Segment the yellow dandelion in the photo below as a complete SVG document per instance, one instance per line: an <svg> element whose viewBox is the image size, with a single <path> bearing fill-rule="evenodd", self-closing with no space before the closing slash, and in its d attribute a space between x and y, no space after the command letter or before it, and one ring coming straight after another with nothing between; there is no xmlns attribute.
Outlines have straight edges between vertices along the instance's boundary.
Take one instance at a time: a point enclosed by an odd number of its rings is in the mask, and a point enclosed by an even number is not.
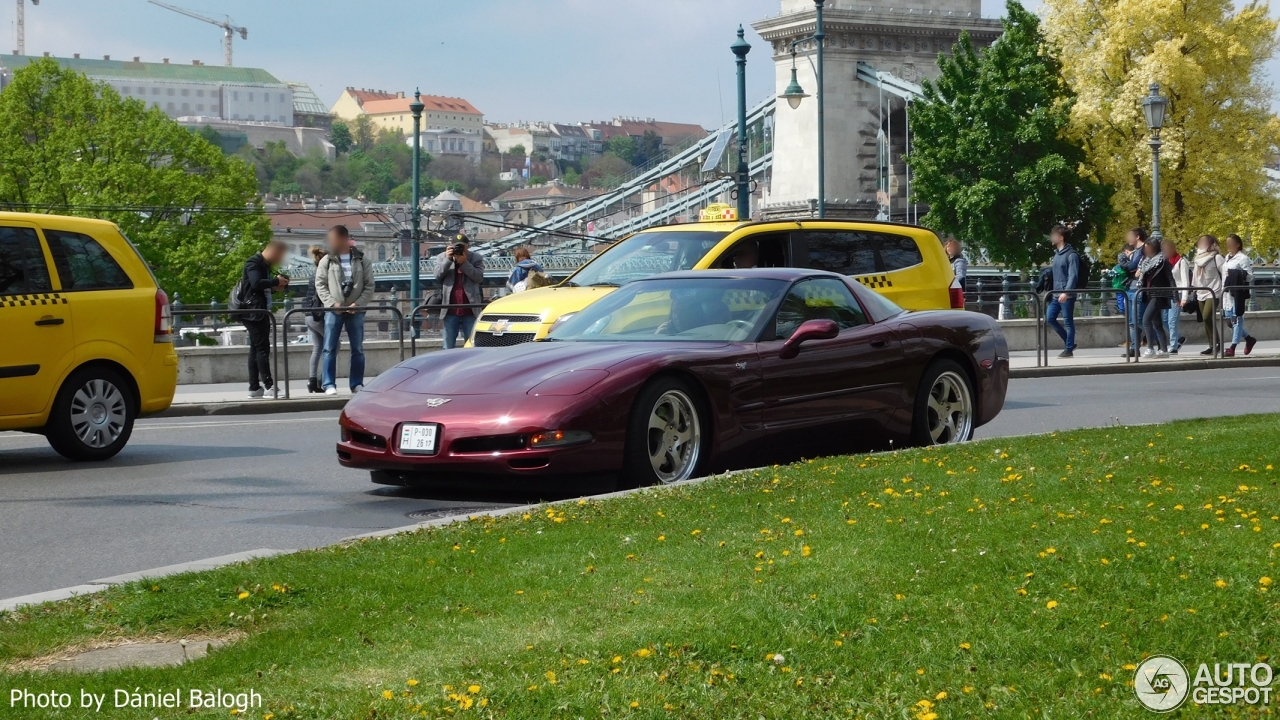
<svg viewBox="0 0 1280 720"><path fill-rule="evenodd" d="M802 556L807 557L811 555L812 551L810 546L806 545L802 547Z"/></svg>
<svg viewBox="0 0 1280 720"><path fill-rule="evenodd" d="M1265 576L1259 579L1259 584L1265 587L1269 587L1272 583L1272 578Z"/></svg>
<svg viewBox="0 0 1280 720"><path fill-rule="evenodd" d="M419 684L419 681L411 678L406 681L406 683L409 687L413 687Z"/></svg>
<svg viewBox="0 0 1280 720"><path fill-rule="evenodd" d="M659 535L657 539L659 542L664 541L666 540L665 535Z"/></svg>
<svg viewBox="0 0 1280 720"><path fill-rule="evenodd" d="M971 644L967 642L962 642L959 647L964 650L970 650L971 648Z"/></svg>
<svg viewBox="0 0 1280 720"><path fill-rule="evenodd" d="M1055 609L1058 605L1058 601L1051 600L1046 603L1046 608L1051 609Z"/></svg>
<svg viewBox="0 0 1280 720"><path fill-rule="evenodd" d="M1228 584L1225 580L1221 579L1217 579L1214 583L1216 587L1221 588L1226 588Z"/></svg>
<svg viewBox="0 0 1280 720"><path fill-rule="evenodd" d="M382 693L383 698L389 700L394 698L394 693L389 690L384 690Z"/></svg>
<svg viewBox="0 0 1280 720"><path fill-rule="evenodd" d="M472 694L477 694L481 691L481 687L478 685L473 684L473 685L468 686L468 692Z"/></svg>
<svg viewBox="0 0 1280 720"><path fill-rule="evenodd" d="M635 709L640 707L640 703L636 701L632 701L629 705L630 708Z"/></svg>
<svg viewBox="0 0 1280 720"><path fill-rule="evenodd" d="M544 675L549 683L553 685L557 683L557 677L555 671L547 671Z"/></svg>
<svg viewBox="0 0 1280 720"><path fill-rule="evenodd" d="M637 650L635 654L639 657L643 658L647 657L653 653L649 648L642 648Z"/></svg>
<svg viewBox="0 0 1280 720"><path fill-rule="evenodd" d="M250 595L250 593L246 591L243 591L238 594L238 599L242 600L248 598Z"/></svg>

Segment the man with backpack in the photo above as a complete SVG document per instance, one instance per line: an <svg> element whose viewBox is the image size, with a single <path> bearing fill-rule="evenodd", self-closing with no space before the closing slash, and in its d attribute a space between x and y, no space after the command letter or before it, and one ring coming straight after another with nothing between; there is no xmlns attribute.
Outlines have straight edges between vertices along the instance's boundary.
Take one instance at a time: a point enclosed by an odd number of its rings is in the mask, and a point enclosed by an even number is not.
<svg viewBox="0 0 1280 720"><path fill-rule="evenodd" d="M320 262L316 269L316 293L325 308L348 308L367 307L372 301L375 288L375 282L372 265L352 243L348 229L342 225L334 225L328 232L328 253ZM363 345L365 312L347 310L340 312L326 312L324 323L324 343L321 384L325 395L337 395L336 383L337 361L341 341L340 333L345 328L350 346L350 363L349 384L353 394L363 390L365 361Z"/></svg>
<svg viewBox="0 0 1280 720"><path fill-rule="evenodd" d="M1067 242L1068 228L1059 224L1050 231L1050 240L1055 251L1051 264L1052 292L1046 314L1046 320L1049 325L1064 341L1065 349L1058 357L1063 358L1072 358L1075 345L1074 311L1076 299L1075 294L1061 291L1078 289L1087 283L1087 274L1082 271L1081 255Z"/></svg>
<svg viewBox="0 0 1280 720"><path fill-rule="evenodd" d="M270 371L271 323L268 314L271 304L271 292L275 289L287 289L290 279L283 275L272 276L272 266L279 266L288 255L288 246L282 241L272 240L264 249L247 260L244 264L241 278L232 292L229 304L231 310L261 310L265 312L243 315L242 322L248 332L249 344L248 370L249 378L249 399L265 398L273 399L279 396Z"/></svg>

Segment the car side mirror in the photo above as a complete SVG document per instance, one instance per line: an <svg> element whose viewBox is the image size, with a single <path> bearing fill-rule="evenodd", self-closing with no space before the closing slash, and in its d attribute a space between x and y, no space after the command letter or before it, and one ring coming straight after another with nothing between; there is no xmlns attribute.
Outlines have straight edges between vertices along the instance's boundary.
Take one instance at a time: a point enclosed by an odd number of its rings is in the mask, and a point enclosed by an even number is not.
<svg viewBox="0 0 1280 720"><path fill-rule="evenodd" d="M786 360L792 359L798 356L802 344L808 341L830 339L836 338L840 331L837 323L829 319L805 321L784 344L779 354L780 358Z"/></svg>

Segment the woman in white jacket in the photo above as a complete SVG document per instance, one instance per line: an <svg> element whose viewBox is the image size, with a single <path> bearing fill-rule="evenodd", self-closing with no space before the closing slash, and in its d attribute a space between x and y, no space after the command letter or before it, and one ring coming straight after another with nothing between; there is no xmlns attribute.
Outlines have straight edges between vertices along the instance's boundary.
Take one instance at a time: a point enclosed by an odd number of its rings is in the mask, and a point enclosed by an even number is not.
<svg viewBox="0 0 1280 720"><path fill-rule="evenodd" d="M1191 273L1187 259L1179 254L1175 243L1170 239L1162 239L1162 252L1170 266L1175 288L1180 289L1173 297L1169 308L1164 311L1164 320L1168 333L1170 354L1177 354L1185 339L1180 333L1180 317L1186 304L1189 300L1190 292L1185 289L1191 286Z"/></svg>
<svg viewBox="0 0 1280 720"><path fill-rule="evenodd" d="M1251 259L1243 250L1243 242L1237 234L1227 236L1226 243L1227 254L1222 269L1222 275L1224 287L1223 303L1224 315L1233 328L1232 346L1223 352L1225 357L1234 357L1238 343L1245 342L1245 355L1249 355L1258 340L1248 334L1244 324L1246 301L1249 296L1247 286L1253 271Z"/></svg>
<svg viewBox="0 0 1280 720"><path fill-rule="evenodd" d="M1204 235L1198 240L1191 285L1197 287L1211 289L1195 291L1209 345L1200 355L1213 355L1216 348L1220 347L1221 339L1216 337L1217 333L1215 314L1217 307L1217 299L1221 296L1223 284L1223 274L1222 267L1225 263L1225 258L1221 255L1217 238L1211 235Z"/></svg>

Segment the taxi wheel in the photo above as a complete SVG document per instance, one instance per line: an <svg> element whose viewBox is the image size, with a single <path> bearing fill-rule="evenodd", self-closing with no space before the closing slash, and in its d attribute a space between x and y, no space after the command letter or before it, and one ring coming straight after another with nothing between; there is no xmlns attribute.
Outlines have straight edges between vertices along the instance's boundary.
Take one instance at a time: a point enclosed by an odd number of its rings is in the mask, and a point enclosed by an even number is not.
<svg viewBox="0 0 1280 720"><path fill-rule="evenodd" d="M699 393L685 381L671 377L660 377L642 389L633 406L628 429L622 484L623 489L678 482L697 477L704 465L710 429Z"/></svg>
<svg viewBox="0 0 1280 720"><path fill-rule="evenodd" d="M46 436L53 449L70 460L80 462L106 460L116 455L129 441L137 413L137 409L129 386L117 371L103 367L87 367L76 371L68 378L59 391L45 431Z"/></svg>

